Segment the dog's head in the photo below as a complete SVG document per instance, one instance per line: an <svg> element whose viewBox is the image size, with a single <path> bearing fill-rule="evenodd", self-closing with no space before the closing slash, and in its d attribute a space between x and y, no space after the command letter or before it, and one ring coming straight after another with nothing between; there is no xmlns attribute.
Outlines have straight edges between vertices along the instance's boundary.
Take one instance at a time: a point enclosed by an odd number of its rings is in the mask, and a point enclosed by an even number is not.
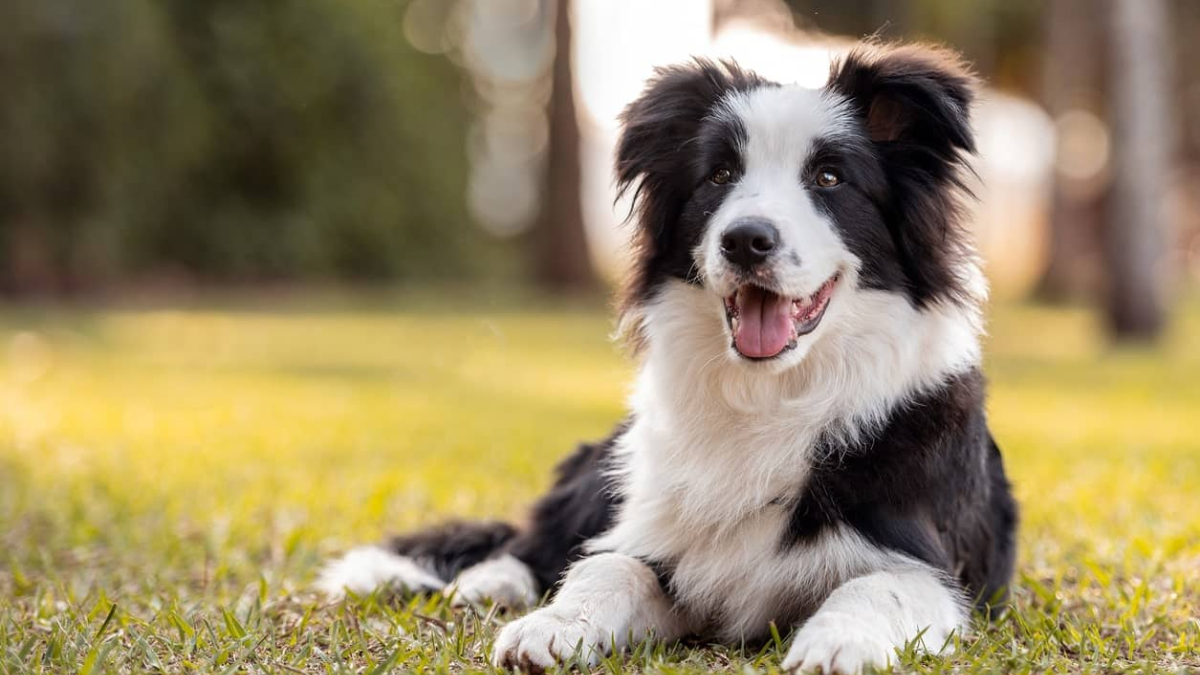
<svg viewBox="0 0 1200 675"><path fill-rule="evenodd" d="M959 218L967 158L975 148L968 118L975 81L954 55L933 48L865 46L834 63L828 85L819 90L773 84L730 63L697 62L659 70L640 97L625 110L617 158L617 182L622 191L634 188L637 225L634 269L623 309L636 316L671 284L685 284L707 295L730 356L752 367L787 368L800 362L816 343L844 317L855 313L856 296L878 291L893 294L919 310L934 304L970 302L974 259Z"/></svg>

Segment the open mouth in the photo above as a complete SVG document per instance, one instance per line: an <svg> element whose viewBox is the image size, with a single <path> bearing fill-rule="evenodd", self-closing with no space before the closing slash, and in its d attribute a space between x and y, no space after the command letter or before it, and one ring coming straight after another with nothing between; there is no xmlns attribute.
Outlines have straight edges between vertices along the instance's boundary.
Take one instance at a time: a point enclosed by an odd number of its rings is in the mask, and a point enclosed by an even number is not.
<svg viewBox="0 0 1200 675"><path fill-rule="evenodd" d="M834 274L812 295L802 298L789 298L753 284L743 284L731 295L725 298L726 317L733 337L733 348L743 357L754 360L770 359L796 347L798 338L812 332L818 327L829 304L834 287L839 280L841 274Z"/></svg>

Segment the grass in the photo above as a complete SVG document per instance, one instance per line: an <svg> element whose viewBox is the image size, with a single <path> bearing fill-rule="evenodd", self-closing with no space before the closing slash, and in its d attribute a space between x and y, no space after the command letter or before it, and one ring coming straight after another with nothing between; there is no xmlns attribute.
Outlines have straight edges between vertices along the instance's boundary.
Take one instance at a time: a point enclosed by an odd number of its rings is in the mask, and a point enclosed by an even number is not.
<svg viewBox="0 0 1200 675"><path fill-rule="evenodd" d="M619 416L632 369L606 338L610 320L600 307L499 306L464 298L447 303L403 300L343 306L337 302L261 304L234 302L182 311L10 308L0 313L0 669L4 672L480 672L501 616L451 612L438 597L399 602L376 597L324 605L306 590L321 560L347 546L452 515L517 517L548 481L547 466L580 439L602 435ZM1085 312L1003 305L993 312L987 369L992 379L991 418L1024 510L1014 611L995 625L963 639L954 657L900 656L901 671L936 673L1197 672L1200 667L1200 354L1200 304L1186 307L1165 345L1157 351L1109 349ZM777 672L790 627L780 626L780 637L763 647L649 645L601 664L600 672Z"/></svg>

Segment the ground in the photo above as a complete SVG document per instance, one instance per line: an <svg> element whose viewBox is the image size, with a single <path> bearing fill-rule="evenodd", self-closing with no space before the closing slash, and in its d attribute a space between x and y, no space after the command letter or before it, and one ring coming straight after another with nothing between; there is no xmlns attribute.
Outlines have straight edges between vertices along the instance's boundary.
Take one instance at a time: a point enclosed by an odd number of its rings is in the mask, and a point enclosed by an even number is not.
<svg viewBox="0 0 1200 675"><path fill-rule="evenodd" d="M548 483L548 466L578 439L599 437L620 417L632 367L607 338L612 324L600 303L565 305L530 299L498 304L478 295L402 296L345 302L337 297L207 301L186 310L8 307L0 310L0 672L487 672L483 659L503 615L451 612L438 597L403 602L377 597L325 604L307 590L322 560L351 545L452 515L521 517L523 507ZM1023 509L1015 608L1007 617L962 639L956 654L945 659L899 654L900 671L933 673L1196 672L1200 661L1200 303L1190 302L1161 350L1108 348L1088 311L1002 305L994 308L986 368L992 382L990 416ZM651 645L603 663L600 672L776 672L792 627L778 626L778 638L765 646Z"/></svg>

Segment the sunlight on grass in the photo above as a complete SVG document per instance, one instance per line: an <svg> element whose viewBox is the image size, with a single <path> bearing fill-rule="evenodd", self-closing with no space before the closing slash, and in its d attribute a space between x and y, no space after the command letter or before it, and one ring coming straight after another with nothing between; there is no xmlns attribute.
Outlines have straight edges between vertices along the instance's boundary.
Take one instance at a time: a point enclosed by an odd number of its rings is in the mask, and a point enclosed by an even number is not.
<svg viewBox="0 0 1200 675"><path fill-rule="evenodd" d="M543 307L533 300L515 307L411 302L275 311L243 306L189 311L10 310L0 318L0 657L3 671L247 670L323 672L383 670L453 672L486 668L480 658L502 617L453 614L436 598L400 603L371 599L324 607L305 590L322 558L346 546L452 515L517 517L550 479L548 467L579 440L603 435L621 415L632 368L607 338L612 326L603 308ZM980 639L967 639L949 659L902 655L903 669L924 672L1156 672L1200 668L1200 349L1200 307L1191 306L1161 351L1111 350L1085 312L1005 306L994 311L989 342L990 415L1024 511L1016 610ZM763 649L653 645L601 667L664 672L766 672L778 669L780 650L770 643Z"/></svg>

